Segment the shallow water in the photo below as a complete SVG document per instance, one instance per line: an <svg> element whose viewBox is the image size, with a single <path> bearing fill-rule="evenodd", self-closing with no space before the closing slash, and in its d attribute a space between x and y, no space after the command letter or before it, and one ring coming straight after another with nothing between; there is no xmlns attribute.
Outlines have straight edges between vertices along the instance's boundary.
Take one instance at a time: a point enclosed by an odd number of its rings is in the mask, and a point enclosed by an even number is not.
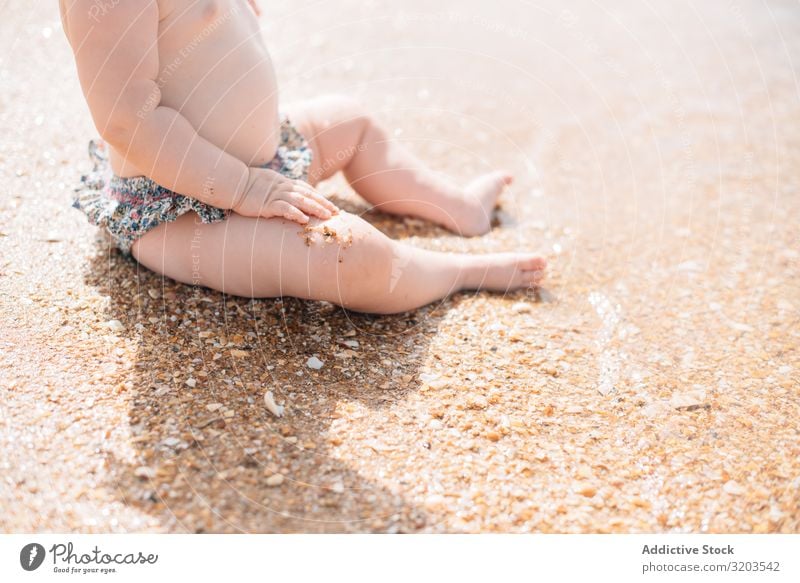
<svg viewBox="0 0 800 583"><path fill-rule="evenodd" d="M94 135L54 6L3 7L0 42L0 169L5 187L0 203L0 288L3 294L0 363L4 380L0 440L6 463L0 497L3 508L37 508L38 513L1 516L3 530L648 531L798 532L800 369L798 313L800 306L800 163L800 11L796 2L573 2L418 2L341 2L270 2L263 21L286 101L332 92L356 95L429 164L464 180L499 165L515 172L517 181L503 199L499 227L484 238L461 240L418 222L369 215L388 234L431 248L483 251L537 249L550 258L552 274L540 297L465 295L401 318L369 318L298 302L247 302L166 283L116 256L99 253L92 229L68 207L70 186L86 163L85 145ZM265 387L288 406L285 418L276 421L260 406ZM364 208L339 181L326 186L356 209ZM279 488L265 486L264 477L280 472L288 478ZM315 373L304 365L313 354L327 364ZM125 331L111 334L105 322L119 319ZM359 347L344 353L342 339L357 339ZM249 351L251 358L231 357L230 349Z"/></svg>

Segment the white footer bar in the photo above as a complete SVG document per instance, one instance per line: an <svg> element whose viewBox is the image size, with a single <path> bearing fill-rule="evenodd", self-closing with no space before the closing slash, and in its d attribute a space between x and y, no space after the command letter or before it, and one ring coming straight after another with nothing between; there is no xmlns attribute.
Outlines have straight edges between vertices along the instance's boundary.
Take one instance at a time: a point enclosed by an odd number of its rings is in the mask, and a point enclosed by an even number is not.
<svg viewBox="0 0 800 583"><path fill-rule="evenodd" d="M338 535L31 535L0 535L0 581L96 581L123 582L186 581L189 576L201 581L293 580L331 582L454 581L460 583L475 581L553 581L567 576L590 581L695 581L718 582L739 581L767 582L800 581L800 535Z"/></svg>

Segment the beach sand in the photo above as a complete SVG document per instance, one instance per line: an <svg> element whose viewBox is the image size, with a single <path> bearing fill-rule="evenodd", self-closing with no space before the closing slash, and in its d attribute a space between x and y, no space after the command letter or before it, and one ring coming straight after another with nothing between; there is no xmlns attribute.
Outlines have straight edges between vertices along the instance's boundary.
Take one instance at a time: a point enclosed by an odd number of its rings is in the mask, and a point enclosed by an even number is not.
<svg viewBox="0 0 800 583"><path fill-rule="evenodd" d="M540 293L463 294L409 314L384 318L353 314L330 305L288 299L250 301L164 280L117 253L71 204L71 189L88 166L87 142L95 136L54 2L2 3L0 31L0 532L798 532L800 528L800 124L800 10L796 2L671 3L609 2L436 2L280 1L265 3L264 33L274 55L284 102L331 92L355 95L428 163L465 181L496 166L511 169L518 181L503 197L498 226L488 236L464 240L417 220L398 219L372 212L338 180L322 189L392 236L426 248L477 251L539 250L550 259L550 279ZM286 411L276 418L264 403L267 390Z"/></svg>

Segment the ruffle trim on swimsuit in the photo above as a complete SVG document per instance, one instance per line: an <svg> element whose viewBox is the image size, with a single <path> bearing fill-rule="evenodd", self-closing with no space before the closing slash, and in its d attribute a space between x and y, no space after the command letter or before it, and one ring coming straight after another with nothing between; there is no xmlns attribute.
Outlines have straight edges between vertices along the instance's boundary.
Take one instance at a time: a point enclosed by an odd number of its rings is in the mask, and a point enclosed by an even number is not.
<svg viewBox="0 0 800 583"><path fill-rule="evenodd" d="M162 223L173 221L190 210L196 212L203 223L213 223L225 220L231 211L217 208L190 197L178 194L143 176L121 178L112 172L104 143L100 141L91 141L89 145L89 155L94 167L90 173L81 177L81 184L76 188L72 206L85 213L90 223L106 229L123 253L128 254L133 243L147 232ZM307 181L312 153L305 139L284 116L281 125L281 138L276 155L264 168L275 170L291 179Z"/></svg>
<svg viewBox="0 0 800 583"><path fill-rule="evenodd" d="M175 193L161 186L144 176L121 178L113 174L102 142L91 141L89 145L89 154L94 166L90 173L81 177L81 184L76 190L72 206L85 213L90 223L106 229L113 238L123 253L128 254L133 243L147 232L162 223L173 221L189 211L196 211L203 223L219 222L227 218L229 211L216 208L192 198Z"/></svg>

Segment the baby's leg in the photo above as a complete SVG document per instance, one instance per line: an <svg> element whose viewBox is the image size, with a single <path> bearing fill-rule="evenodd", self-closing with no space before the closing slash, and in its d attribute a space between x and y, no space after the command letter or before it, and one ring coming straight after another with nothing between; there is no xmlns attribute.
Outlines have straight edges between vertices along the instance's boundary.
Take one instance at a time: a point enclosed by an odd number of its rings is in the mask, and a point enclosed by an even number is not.
<svg viewBox="0 0 800 583"><path fill-rule="evenodd" d="M503 188L511 182L511 176L504 172L493 172L480 177L462 188L439 173L432 171L388 135L387 131L350 98L329 96L303 102L289 108L289 114L292 121L309 141L315 156L309 174L312 184L342 170L353 188L369 202L385 212L396 214L417 216L430 220L464 236L484 234L490 229L491 213Z"/></svg>
<svg viewBox="0 0 800 583"><path fill-rule="evenodd" d="M529 254L508 253L479 255L451 254L418 249L390 239L357 216L343 212L325 222L313 220L313 230L307 231L302 226L280 219L255 219L233 214L224 222L203 225L195 213L187 213L174 222L160 225L135 243L131 251L144 266L181 282L197 284L235 295L251 297L291 296L333 302L353 310L376 313L392 313L408 311L464 289L488 289L502 292L538 284L545 266L544 260Z"/></svg>

